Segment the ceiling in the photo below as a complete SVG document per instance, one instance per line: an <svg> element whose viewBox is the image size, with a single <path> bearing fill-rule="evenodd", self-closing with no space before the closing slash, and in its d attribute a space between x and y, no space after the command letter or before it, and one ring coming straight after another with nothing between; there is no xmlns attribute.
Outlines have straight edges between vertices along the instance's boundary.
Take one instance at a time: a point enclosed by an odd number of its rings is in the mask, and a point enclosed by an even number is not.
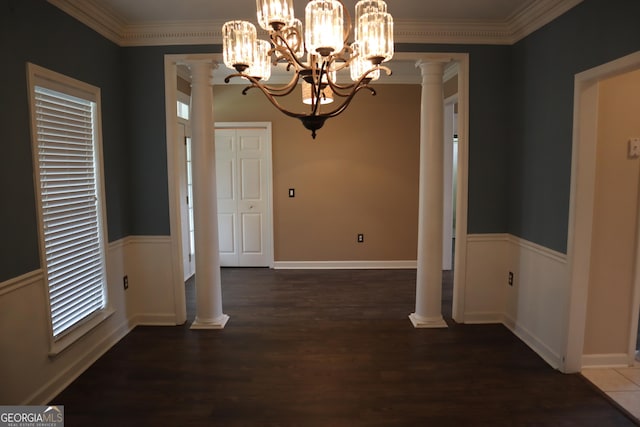
<svg viewBox="0 0 640 427"><path fill-rule="evenodd" d="M253 0L47 0L121 46L196 44L221 44L221 24L230 19L245 19L256 23L256 4ZM579 4L583 0L387 0L388 11L394 16L395 43L453 43L476 44L512 44ZM297 17L304 21L304 10L307 0L294 0L294 9ZM342 0L349 13L353 13L356 0Z"/></svg>

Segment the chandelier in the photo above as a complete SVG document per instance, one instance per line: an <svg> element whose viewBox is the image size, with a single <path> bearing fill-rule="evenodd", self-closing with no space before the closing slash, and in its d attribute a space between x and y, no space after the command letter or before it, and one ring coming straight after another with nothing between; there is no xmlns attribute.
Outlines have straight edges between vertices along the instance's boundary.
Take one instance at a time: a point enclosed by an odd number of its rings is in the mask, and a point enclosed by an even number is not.
<svg viewBox="0 0 640 427"><path fill-rule="evenodd" d="M300 119L303 125L312 132L313 139L328 118L337 116L346 109L357 92L364 89L376 94L370 83L380 77L382 71L391 76L391 70L381 64L391 59L394 53L393 34L393 18L387 11L386 3L381 0L361 0L356 3L354 25L341 0L310 0L305 9L305 27L303 32L302 22L294 17L293 0L256 0L258 24L269 34L269 41L257 39L256 27L250 22L237 20L226 22L223 26L223 59L226 66L238 72L225 77L226 84L234 77L244 78L251 83L241 92L245 95L250 88L258 88L277 109L288 116ZM277 99L292 94L298 83L302 84L302 97L308 112L294 112L284 108ZM289 83L281 85L267 85L272 66L279 65L293 74ZM347 83L337 83L337 72L348 68L352 82ZM354 42L348 42L352 28L354 33Z"/></svg>

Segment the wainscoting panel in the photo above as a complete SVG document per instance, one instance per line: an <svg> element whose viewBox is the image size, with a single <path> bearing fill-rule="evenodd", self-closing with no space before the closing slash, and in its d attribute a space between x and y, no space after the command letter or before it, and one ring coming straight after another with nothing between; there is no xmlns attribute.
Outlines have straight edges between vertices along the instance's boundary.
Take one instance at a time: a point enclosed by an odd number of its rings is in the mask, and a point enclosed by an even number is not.
<svg viewBox="0 0 640 427"><path fill-rule="evenodd" d="M467 269L465 273L464 323L502 323L505 303L505 295L507 284L507 273L506 264L508 245L508 234L484 234L480 235L467 235L467 259L466 263Z"/></svg>
<svg viewBox="0 0 640 427"><path fill-rule="evenodd" d="M568 269L566 255L513 236L509 236L508 247L507 270L514 273L513 285L506 288L505 325L509 328L543 358L554 368L562 368L567 339L567 321L569 302L569 292Z"/></svg>
<svg viewBox="0 0 640 427"><path fill-rule="evenodd" d="M54 356L49 356L49 325L45 283L42 271L37 270L0 284L0 376L2 383L0 390L0 401L4 404L34 404L41 405L47 403L130 331L131 327L126 313L126 301L122 284L124 243L120 241L110 245L107 254L107 288L109 303L114 311L112 315L62 352Z"/></svg>
<svg viewBox="0 0 640 427"><path fill-rule="evenodd" d="M172 282L171 241L168 236L130 237L110 243L107 255L107 289L109 305L115 313L56 356L49 356L49 330L46 299L46 290L42 270L37 270L4 282L0 283L0 377L3 385L0 389L0 402L7 404L46 404L137 325L176 325L175 300L175 290ZM129 288L125 291L123 279L127 275Z"/></svg>
<svg viewBox="0 0 640 427"><path fill-rule="evenodd" d="M172 259L171 239L167 236L133 236L128 238L126 253L126 269L129 281L128 300L131 306L128 312L131 317L132 324L139 325L176 325L175 296L172 267L174 263Z"/></svg>

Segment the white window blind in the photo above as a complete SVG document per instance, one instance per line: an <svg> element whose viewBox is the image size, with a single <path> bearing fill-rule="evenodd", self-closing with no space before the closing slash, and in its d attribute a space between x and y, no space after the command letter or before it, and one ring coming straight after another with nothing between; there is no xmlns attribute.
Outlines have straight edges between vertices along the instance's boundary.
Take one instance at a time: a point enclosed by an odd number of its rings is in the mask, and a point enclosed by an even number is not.
<svg viewBox="0 0 640 427"><path fill-rule="evenodd" d="M94 102L35 85L35 127L37 135L37 158L45 259L53 336L58 338L105 307L105 262L98 194L98 183L95 136L96 106Z"/></svg>

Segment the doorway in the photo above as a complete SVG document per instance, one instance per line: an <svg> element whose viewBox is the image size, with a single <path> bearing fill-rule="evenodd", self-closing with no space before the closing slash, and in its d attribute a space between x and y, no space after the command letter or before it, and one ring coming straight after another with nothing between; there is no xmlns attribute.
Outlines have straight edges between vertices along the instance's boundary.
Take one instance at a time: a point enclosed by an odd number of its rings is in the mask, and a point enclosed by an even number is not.
<svg viewBox="0 0 640 427"><path fill-rule="evenodd" d="M272 205L271 188L272 184L271 157L271 123L215 123L216 195L217 193L219 252L221 267L273 267L272 218ZM195 258L193 217L190 137L183 135L182 126L178 126L178 143L184 145L184 155L180 157L181 165L180 178L181 200L182 257L186 282L195 272Z"/></svg>
<svg viewBox="0 0 640 427"><path fill-rule="evenodd" d="M564 372L579 372L583 365L628 365L634 362L640 307L640 265L637 248L639 224L638 217L634 219L635 230L626 232L632 234L633 244L631 283L627 289L610 289L611 293L621 294L627 291L627 304L623 307L604 309L605 316L621 310L626 312L624 319L609 323L607 327L625 331L622 344L608 350L590 348L594 337L590 326L594 320L588 318L594 314L594 308L589 306L589 300L597 298L596 289L592 289L592 272L591 265L594 246L599 241L594 226L596 221L598 150L600 112L599 103L601 82L640 69L640 52L638 52L576 75L574 109L574 131L568 244L568 255L570 270L569 316L567 334L567 347ZM617 141L619 154L626 156L628 135ZM585 353L585 349L600 352L591 357ZM639 178L637 172L633 180L637 187ZM637 191L633 198L637 199Z"/></svg>

